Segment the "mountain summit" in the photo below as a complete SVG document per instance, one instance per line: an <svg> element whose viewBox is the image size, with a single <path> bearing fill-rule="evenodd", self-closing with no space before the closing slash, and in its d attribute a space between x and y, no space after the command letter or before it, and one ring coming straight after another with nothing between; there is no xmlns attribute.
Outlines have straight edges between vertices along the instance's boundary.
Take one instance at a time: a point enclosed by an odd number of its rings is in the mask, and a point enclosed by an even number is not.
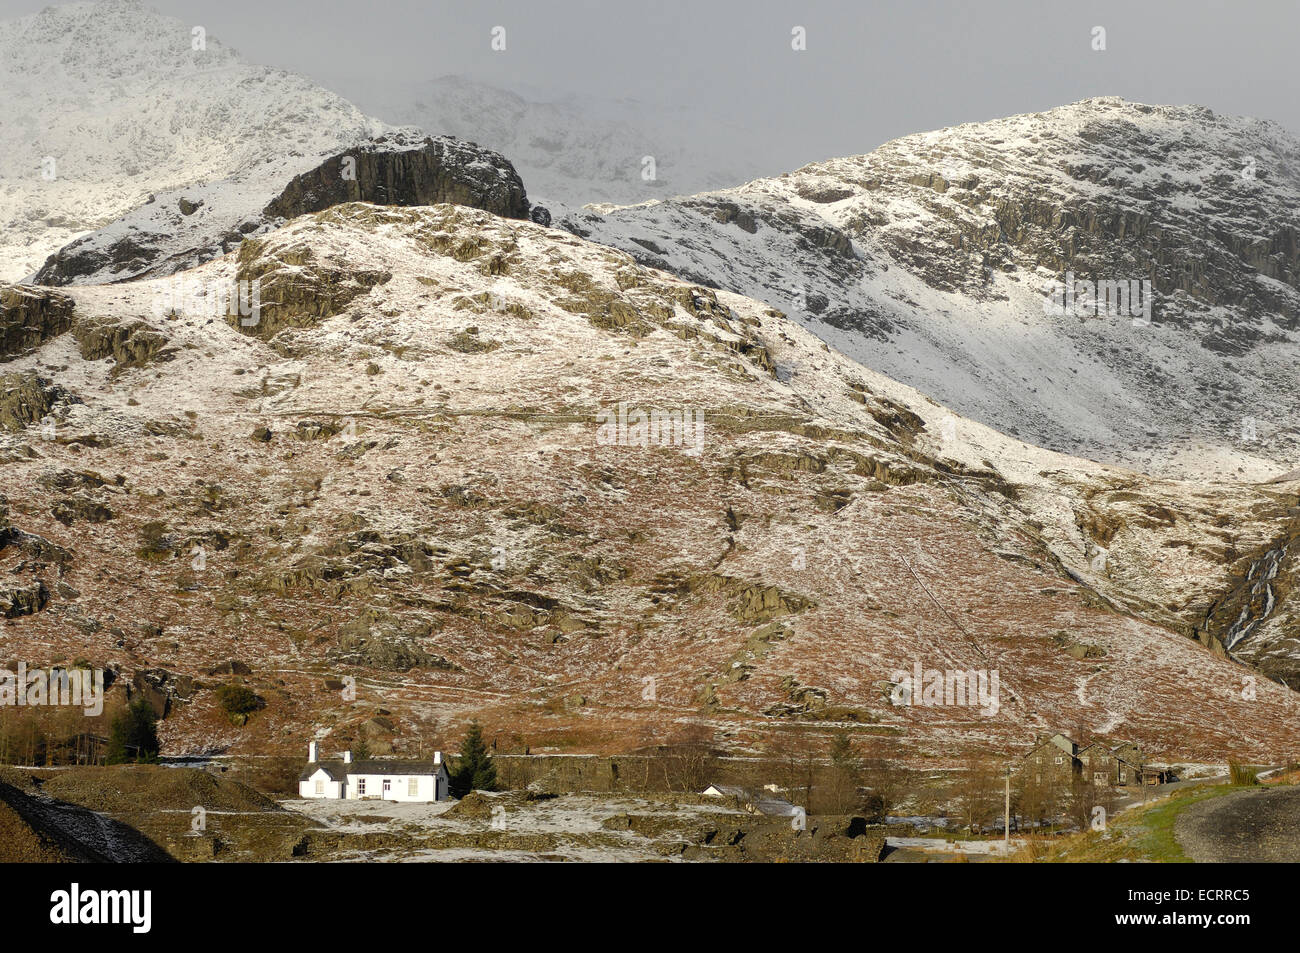
<svg viewBox="0 0 1300 953"><path fill-rule="evenodd" d="M1109 98L1088 100L1054 110L904 137L865 155L831 160L731 189L640 206L587 212L566 220L572 231L630 252L641 262L763 300L791 314L840 350L976 419L1040 445L1171 475L1271 476L1296 464L1296 367L1300 354L1300 143L1274 123L1218 116L1203 107L1150 106ZM1111 287L1133 295L1117 315L1096 307L1090 293ZM1072 295L1054 307L1052 288L1070 282ZM1150 292L1150 313L1129 305L1141 301L1144 281Z"/></svg>
<svg viewBox="0 0 1300 953"><path fill-rule="evenodd" d="M177 188L227 180L230 188L262 194L350 145L387 131L340 97L296 74L248 63L198 26L158 14L133 0L108 0L50 7L37 14L0 23L0 142L0 182L5 200L0 205L0 279L16 280L30 274L52 253L71 240Z"/></svg>

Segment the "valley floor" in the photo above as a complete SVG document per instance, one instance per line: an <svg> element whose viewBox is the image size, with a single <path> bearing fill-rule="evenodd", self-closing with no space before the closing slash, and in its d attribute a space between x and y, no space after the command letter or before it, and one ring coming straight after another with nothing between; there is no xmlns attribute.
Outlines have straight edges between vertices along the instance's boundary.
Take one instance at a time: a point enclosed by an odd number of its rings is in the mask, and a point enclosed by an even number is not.
<svg viewBox="0 0 1300 953"><path fill-rule="evenodd" d="M1013 862L1050 863L1145 863L1300 862L1300 789L1285 776L1276 783L1240 787L1226 783L1226 778L1170 785L1150 802L1139 802L1112 816L1106 830L1085 832L1058 838L1029 838L1024 848L1010 858Z"/></svg>

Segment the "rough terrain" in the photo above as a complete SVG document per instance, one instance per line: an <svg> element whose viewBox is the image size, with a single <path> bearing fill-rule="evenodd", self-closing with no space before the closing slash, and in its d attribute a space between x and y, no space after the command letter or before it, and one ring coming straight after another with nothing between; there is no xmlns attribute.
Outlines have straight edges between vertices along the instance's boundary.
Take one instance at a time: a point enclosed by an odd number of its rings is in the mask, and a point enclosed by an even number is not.
<svg viewBox="0 0 1300 953"><path fill-rule="evenodd" d="M564 220L575 233L621 248L647 264L761 300L790 314L839 350L976 420L1040 446L1170 476L1266 479L1298 464L1294 370L1300 338L1300 142L1275 123L1215 114L1204 107L1149 105L1101 97L1042 112L905 136L864 155L835 158L734 188L623 208L594 207ZM1067 280L1152 282L1151 314L1046 313L1047 288Z"/></svg>
<svg viewBox="0 0 1300 953"><path fill-rule="evenodd" d="M14 404L3 422L7 615L0 654L33 664L82 658L159 699L166 753L300 753L309 737L410 752L476 716L505 749L617 751L665 741L701 723L724 749L757 750L781 741L817 744L843 726L880 751L924 759L1023 749L1040 732L1075 726L1139 742L1152 757L1269 759L1298 724L1295 694L1228 659L1196 622L1232 583L1231 570L1270 540L1297 500L1292 484L1188 486L1052 454L999 435L840 355L766 305L674 279L565 232L449 204L407 209L348 203L301 219L216 261L171 279L59 290L74 302L74 331L46 330L3 365ZM900 673L925 669L1000 671L998 708L891 704ZM206 294L256 278L264 301L254 322L176 294L186 283ZM215 688L233 680L256 691L259 709L235 720L218 708ZM651 434L637 412L678 415Z"/></svg>
<svg viewBox="0 0 1300 953"><path fill-rule="evenodd" d="M1179 815L1175 825L1175 834L1185 853L1197 863L1294 863L1300 860L1300 847L1296 843L1295 832L1300 826L1300 787L1284 786L1240 791L1192 805Z"/></svg>

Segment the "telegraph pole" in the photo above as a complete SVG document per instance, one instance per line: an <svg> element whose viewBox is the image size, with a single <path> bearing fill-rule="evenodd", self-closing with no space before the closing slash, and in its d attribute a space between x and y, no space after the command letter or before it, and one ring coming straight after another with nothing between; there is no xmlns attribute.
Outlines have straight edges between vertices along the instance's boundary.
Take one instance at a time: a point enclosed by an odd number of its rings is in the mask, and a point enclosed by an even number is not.
<svg viewBox="0 0 1300 953"><path fill-rule="evenodd" d="M1005 790L1004 813L1004 846L1003 857L1009 856L1009 828L1010 806L1010 787L1011 767L1007 766L1005 774Z"/></svg>

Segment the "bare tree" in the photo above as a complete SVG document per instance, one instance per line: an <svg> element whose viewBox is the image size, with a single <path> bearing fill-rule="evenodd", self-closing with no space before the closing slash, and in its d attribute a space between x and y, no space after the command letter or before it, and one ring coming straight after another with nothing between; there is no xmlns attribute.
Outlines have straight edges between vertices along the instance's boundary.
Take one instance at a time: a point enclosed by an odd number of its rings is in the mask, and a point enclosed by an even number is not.
<svg viewBox="0 0 1300 953"><path fill-rule="evenodd" d="M863 781L869 792L868 803L872 813L881 822L898 808L903 801L912 791L915 785L915 773L903 765L884 757L869 757L863 761Z"/></svg>
<svg viewBox="0 0 1300 953"><path fill-rule="evenodd" d="M1001 773L996 763L985 757L971 755L967 760L957 787L957 800L962 818L969 832L975 833L977 829L990 825L1000 807Z"/></svg>
<svg viewBox="0 0 1300 953"><path fill-rule="evenodd" d="M696 722L685 726L669 739L668 760L672 768L669 783L671 791L674 780L685 791L700 792L710 783L717 769L717 759L714 747L714 731L707 726Z"/></svg>
<svg viewBox="0 0 1300 953"><path fill-rule="evenodd" d="M847 732L839 730L832 737L830 752L830 764L824 791L824 805L832 813L842 814L856 811L860 805L858 790L863 766L857 756Z"/></svg>
<svg viewBox="0 0 1300 953"><path fill-rule="evenodd" d="M1097 816L1107 817L1115 810L1116 796L1113 787L1108 783L1076 775L1065 799L1065 805L1068 817L1078 830L1088 830ZM1097 808L1101 808L1104 813L1098 814Z"/></svg>
<svg viewBox="0 0 1300 953"><path fill-rule="evenodd" d="M767 742L766 750L774 766L778 786L782 788L790 801L806 808L810 808L809 799L812 782L813 755L806 737L792 730L773 735Z"/></svg>

